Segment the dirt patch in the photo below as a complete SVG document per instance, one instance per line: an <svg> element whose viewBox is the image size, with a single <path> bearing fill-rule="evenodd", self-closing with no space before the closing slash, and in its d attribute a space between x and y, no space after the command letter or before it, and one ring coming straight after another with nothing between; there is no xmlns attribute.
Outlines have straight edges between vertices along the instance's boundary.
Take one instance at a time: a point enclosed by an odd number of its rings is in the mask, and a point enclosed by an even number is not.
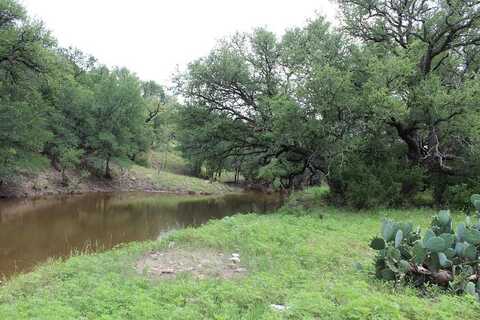
<svg viewBox="0 0 480 320"><path fill-rule="evenodd" d="M201 279L209 277L227 279L243 276L247 274L247 269L241 265L240 255L236 253L228 254L208 249L185 249L174 248L163 251L150 252L140 259L136 264L135 269L140 274L145 274L153 278L174 278L180 274L190 274L196 278Z"/></svg>

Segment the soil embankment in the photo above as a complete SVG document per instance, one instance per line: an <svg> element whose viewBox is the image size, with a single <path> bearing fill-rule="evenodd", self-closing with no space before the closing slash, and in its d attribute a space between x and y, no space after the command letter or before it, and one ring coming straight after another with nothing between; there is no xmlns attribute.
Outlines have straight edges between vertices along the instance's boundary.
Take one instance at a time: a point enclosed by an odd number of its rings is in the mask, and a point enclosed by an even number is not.
<svg viewBox="0 0 480 320"><path fill-rule="evenodd" d="M35 174L21 175L15 177L9 181L4 181L0 186L0 198L42 197L41 196L65 194L73 194L93 192L127 192L132 191L155 192L160 192L182 194L201 194L205 195L214 194L218 194L235 191L235 187L216 182L211 182L202 179L166 172L160 172L155 169L133 166L132 168L118 172L112 179L106 179L92 175L85 176L76 172L70 172L68 175L68 183L65 183L60 172L52 168Z"/></svg>

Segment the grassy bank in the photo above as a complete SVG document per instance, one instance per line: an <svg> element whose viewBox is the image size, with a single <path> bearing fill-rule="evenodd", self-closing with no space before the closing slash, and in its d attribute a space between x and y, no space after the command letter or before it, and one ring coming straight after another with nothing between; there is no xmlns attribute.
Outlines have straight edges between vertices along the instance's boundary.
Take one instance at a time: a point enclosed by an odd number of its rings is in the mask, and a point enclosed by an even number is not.
<svg viewBox="0 0 480 320"><path fill-rule="evenodd" d="M409 219L426 226L432 211L384 211L359 213L327 209L318 209L308 216L300 217L278 214L266 216L244 215L213 222L203 227L176 232L163 241L129 245L106 253L76 256L63 263L50 263L29 274L13 279L0 289L0 319L287 319L474 319L480 313L480 304L471 298L448 295L434 289L422 295L413 288L396 288L373 278L370 273L373 253L368 247L369 239L378 232L380 218L385 215L398 219ZM242 264L249 272L243 277L226 280L216 278L195 279L187 273L179 275L174 279L153 279L137 273L134 267L136 261L147 252L163 249L174 243L174 248L205 249L209 248L230 254L235 251L241 254ZM272 304L286 305L286 311L274 311ZM363 265L363 270L358 270L357 262Z"/></svg>
<svg viewBox="0 0 480 320"><path fill-rule="evenodd" d="M182 192L189 191L199 193L209 193L214 194L230 192L234 191L234 188L230 187L225 184L218 182L212 182L202 179L174 173L166 171L159 171L154 168L148 168L135 165L130 168L129 172L136 181L143 181L153 189L177 192Z"/></svg>
<svg viewBox="0 0 480 320"><path fill-rule="evenodd" d="M93 174L85 170L71 170L67 171L68 183L64 183L62 174L50 164L48 160L43 158L30 164L24 164L15 176L0 186L0 197L35 197L60 194L98 192L133 191L159 191L175 193L190 193L221 194L240 190L220 182L214 182L186 175L189 171L185 161L178 154L171 152L165 155L158 152L152 152L151 159L142 166L130 161L124 161L120 167L117 163L112 165L112 179L106 179L102 177L100 172ZM168 159L166 165L161 163Z"/></svg>

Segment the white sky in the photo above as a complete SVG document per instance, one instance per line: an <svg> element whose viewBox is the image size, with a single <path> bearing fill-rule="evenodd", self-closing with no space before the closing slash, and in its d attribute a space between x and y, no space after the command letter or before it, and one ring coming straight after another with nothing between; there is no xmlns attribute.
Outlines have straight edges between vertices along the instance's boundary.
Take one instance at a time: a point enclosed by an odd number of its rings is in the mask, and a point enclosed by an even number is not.
<svg viewBox="0 0 480 320"><path fill-rule="evenodd" d="M143 80L154 80L162 84L167 84L172 74L177 70L178 65L182 70L187 63L207 54L219 39L238 31L250 31L257 26L264 26L280 35L289 27L303 25L307 19L315 17L316 13L326 15L332 22L335 17L335 5L329 0L208 0L134 0L21 0L26 7L30 15L43 20L47 28L52 31L62 47L73 46L95 56L102 63L112 66L124 66L136 73Z"/></svg>

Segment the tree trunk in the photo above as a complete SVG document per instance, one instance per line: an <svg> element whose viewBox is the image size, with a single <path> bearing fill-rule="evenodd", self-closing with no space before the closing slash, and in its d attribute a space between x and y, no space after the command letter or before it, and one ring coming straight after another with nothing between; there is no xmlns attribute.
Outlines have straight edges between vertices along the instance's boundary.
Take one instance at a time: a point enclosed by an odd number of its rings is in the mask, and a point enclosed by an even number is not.
<svg viewBox="0 0 480 320"><path fill-rule="evenodd" d="M105 174L105 178L110 179L112 178L111 174L110 163L110 158L108 158L106 159Z"/></svg>

